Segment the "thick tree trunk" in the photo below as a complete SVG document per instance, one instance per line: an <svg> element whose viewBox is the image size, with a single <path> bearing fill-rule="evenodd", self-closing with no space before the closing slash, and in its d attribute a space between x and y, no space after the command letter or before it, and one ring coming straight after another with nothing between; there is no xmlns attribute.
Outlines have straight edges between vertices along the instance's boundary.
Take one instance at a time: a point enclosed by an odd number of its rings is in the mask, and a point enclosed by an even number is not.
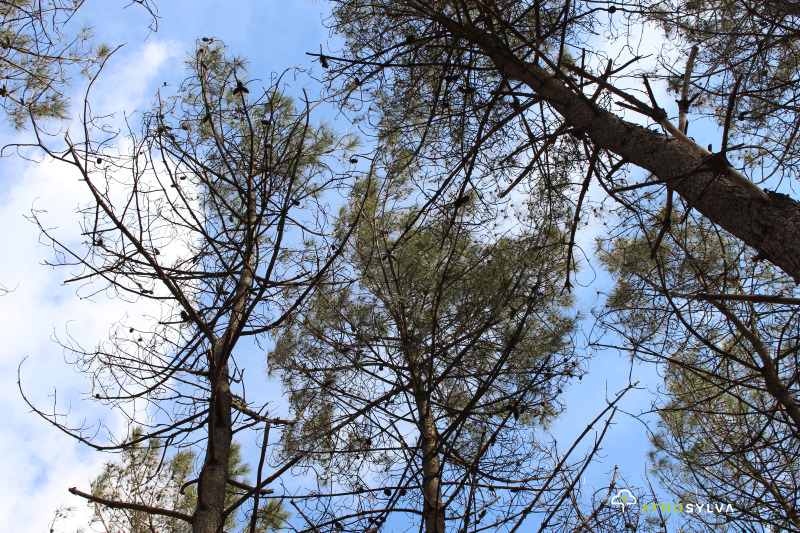
<svg viewBox="0 0 800 533"><path fill-rule="evenodd" d="M660 179L682 176L697 168L702 159L692 149L670 136L625 121L614 114L603 110L572 90L562 81L554 77L545 69L517 58L513 53L493 36L479 29L461 25L442 16L438 21L452 32L477 44L494 62L500 74L523 82L534 92L549 102L571 127L582 129L595 145L622 157L631 163L652 173ZM762 257L770 261L800 283L800 204L789 197L778 193L769 193L770 202L754 198L739 186L723 177L717 177L710 171L702 171L674 185L674 190L710 220L758 251Z"/></svg>
<svg viewBox="0 0 800 533"><path fill-rule="evenodd" d="M417 402L420 422L419 426L421 441L423 476L423 505L422 516L425 533L444 533L445 529L444 511L441 488L441 463L435 422L431 413L428 399L423 399Z"/></svg>
<svg viewBox="0 0 800 533"><path fill-rule="evenodd" d="M221 518L224 508L228 474L228 463L232 439L232 416L231 412L232 396L229 384L227 363L225 364L218 385L214 404L213 427L209 421L209 435L204 463L198 480L198 502L193 521L193 533L219 533L221 529ZM223 341L215 342L214 357L218 362L222 360Z"/></svg>

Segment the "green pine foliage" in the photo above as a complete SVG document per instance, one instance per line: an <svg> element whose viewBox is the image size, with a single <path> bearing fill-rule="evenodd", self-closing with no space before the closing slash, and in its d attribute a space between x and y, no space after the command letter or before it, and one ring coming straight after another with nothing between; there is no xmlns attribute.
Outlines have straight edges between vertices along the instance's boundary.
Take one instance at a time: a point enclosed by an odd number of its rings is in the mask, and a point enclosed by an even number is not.
<svg viewBox="0 0 800 533"><path fill-rule="evenodd" d="M69 89L75 75L94 76L112 51L108 45L94 43L92 29L75 25L74 16L83 1L69 0L53 0L46 2L31 0L1 0L0 5L0 59L0 105L10 123L18 130L48 120L63 120L69 117Z"/></svg>
<svg viewBox="0 0 800 533"><path fill-rule="evenodd" d="M306 466L315 468L320 490L344 491L363 503L341 502L345 510L369 504L374 515L339 521L348 528L366 527L386 519L393 501L424 511L420 473L428 460L443 462L438 474L445 500L454 497L453 508L475 508L473 519L501 522L503 513L527 501L525 496L517 496L519 472L538 472L543 466L543 446L533 436L563 411L559 396L568 379L581 373L572 342L577 317L570 307L573 297L557 288L566 260L555 244L564 238L555 224L539 231L531 227L487 241L464 223L452 223L453 217L470 218L476 202L463 199L442 214L414 224L418 209L404 192L403 180L378 183L364 179L355 185L350 207L343 210L340 230L354 226L353 238L340 250L346 266L325 281L297 319L284 328L269 356L270 374L280 377L300 422L286 429L283 438L283 455L306 454ZM417 446L434 425L436 457L424 457ZM520 486L533 491L537 476L531 473ZM459 489L471 470L471 490Z"/></svg>

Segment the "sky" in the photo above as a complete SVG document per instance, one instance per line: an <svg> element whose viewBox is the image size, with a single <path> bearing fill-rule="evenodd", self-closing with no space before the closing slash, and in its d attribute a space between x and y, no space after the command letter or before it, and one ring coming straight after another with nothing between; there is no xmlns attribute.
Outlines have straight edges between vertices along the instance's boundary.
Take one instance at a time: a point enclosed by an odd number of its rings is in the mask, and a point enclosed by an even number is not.
<svg viewBox="0 0 800 533"><path fill-rule="evenodd" d="M33 403L48 410L57 396L59 413L67 412L104 432L102 424L117 432L124 431L120 421L93 402L83 400L91 385L74 368L55 340L70 337L88 347L106 338L113 323L127 314L133 322L148 311L147 304L131 307L100 294L90 299L77 297L77 288L62 283L69 273L43 264L52 258L52 250L40 243L39 229L25 218L34 209L41 212L46 225L67 242L77 243L78 219L74 208L87 200L84 189L74 174L53 163L33 163L14 157L0 159L0 228L0 247L5 258L0 263L0 283L13 291L0 298L0 332L4 341L0 359L0 409L6 422L0 435L0 465L6 488L0 502L0 531L45 532L56 509L63 505L83 508L83 502L66 491L73 486L85 489L108 457L92 451L30 412L16 386L19 368L23 389ZM95 109L117 113L116 118L148 107L159 85L175 85L183 79L182 60L200 36L223 39L232 51L248 56L251 76L267 79L270 73L294 66L309 68L314 65L306 52L317 52L320 45L338 47L322 24L325 2L273 0L257 1L161 0L158 33L148 33L145 13L121 0L89 0L79 19L94 24L98 38L113 45L126 44L111 61L96 90ZM611 398L628 383L629 359L607 351L590 362L589 375L566 391L567 414L554 426L553 435L565 449L602 407L604 398ZM632 481L641 481L648 441L642 423L621 413L604 441L602 461L587 473L587 484L603 485L606 473L618 466ZM599 291L611 283L602 272L587 269L578 279L588 286L577 290L581 307L586 314ZM631 392L621 404L630 414L649 408L652 395L647 389ZM652 366L633 366L633 379L653 389L660 379ZM595 225L580 234L579 245L591 255L594 237L602 228ZM0 128L0 142L4 144L18 139L6 128ZM333 126L344 129L347 123L338 123L330 116Z"/></svg>

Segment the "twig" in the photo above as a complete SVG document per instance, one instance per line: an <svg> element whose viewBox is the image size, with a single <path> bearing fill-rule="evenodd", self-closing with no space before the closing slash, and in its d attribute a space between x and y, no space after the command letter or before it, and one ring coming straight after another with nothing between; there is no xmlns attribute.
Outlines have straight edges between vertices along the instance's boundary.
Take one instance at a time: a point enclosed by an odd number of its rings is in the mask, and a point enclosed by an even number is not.
<svg viewBox="0 0 800 533"><path fill-rule="evenodd" d="M298 420L287 420L275 418L267 418L248 408L244 405L236 401L232 401L231 406L236 410L244 414L257 421L266 422L271 424L294 425Z"/></svg>
<svg viewBox="0 0 800 533"><path fill-rule="evenodd" d="M241 489L249 491L254 489L252 487L240 482L233 479L228 479L227 482L228 484ZM274 493L274 489L260 489L256 494L265 495Z"/></svg>
<svg viewBox="0 0 800 533"><path fill-rule="evenodd" d="M689 109L690 103L688 99L688 94L691 74L693 70L695 58L699 48L696 45L691 48L687 62L686 71L684 77L681 95L681 100L677 102L679 106L679 123L678 127L681 132L685 134L687 131L688 125L687 114Z"/></svg>
<svg viewBox="0 0 800 533"><path fill-rule="evenodd" d="M271 424L267 423L264 432L264 436L259 463L257 470L256 486L260 485L262 476L262 472L267 448ZM254 494L253 514L251 518L250 528L250 533L255 533L256 531L257 520L259 511L259 495L266 490L262 489Z"/></svg>
<svg viewBox="0 0 800 533"><path fill-rule="evenodd" d="M614 400L608 403L607 407L592 421L586 427L563 456L533 500L526 508L529 513L536 505L541 496L546 493L549 485L555 477L557 473L561 472L564 465L571 454L586 435L601 418L610 410L616 411L616 405L625 395L630 390L636 387L640 383L637 381L627 386L619 392ZM508 533L514 533L520 526L522 522L520 520ZM608 424L614 415L605 423ZM595 447L599 444L596 440Z"/></svg>
<svg viewBox="0 0 800 533"><path fill-rule="evenodd" d="M577 227L580 219L580 212L585 195L589 187L596 163L598 155L600 149L596 147L592 154L589 165L588 171L583 183L576 206L570 233L570 238L568 246L567 257L565 290L571 290L572 286L570 282L570 271L572 264L572 257Z"/></svg>
<svg viewBox="0 0 800 533"><path fill-rule="evenodd" d="M727 150L728 139L733 108L734 108L737 94L739 88L743 77L740 74L736 79L734 86L730 95L726 111L726 118L723 132L722 145L720 152L724 156Z"/></svg>
<svg viewBox="0 0 800 533"><path fill-rule="evenodd" d="M294 501L295 500L290 500L291 505L294 506L303 518L311 527L314 531L318 533L319 531L318 529L303 512L299 507Z"/></svg>
<svg viewBox="0 0 800 533"><path fill-rule="evenodd" d="M228 485L231 485L239 489L246 490L253 490L253 487L250 486L235 480L235 479L228 478ZM178 492L179 494L183 494L187 487L196 483L201 480L197 479L193 479L183 484ZM262 495L271 494L276 491L273 489L262 489L257 492Z"/></svg>
<svg viewBox="0 0 800 533"><path fill-rule="evenodd" d="M657 116L666 116L666 112L661 108L659 107L656 99L650 85L647 77L643 75L642 77L649 97L652 105L653 110Z"/></svg>
<svg viewBox="0 0 800 533"><path fill-rule="evenodd" d="M671 223L671 217L673 206L673 189L669 186L668 189L664 218L659 232L651 250L650 259L656 258L655 257L661 242L666 232L669 228Z"/></svg>
<svg viewBox="0 0 800 533"><path fill-rule="evenodd" d="M250 486L230 478L227 480L227 484L229 484L240 489L250 491L254 488ZM190 486L198 482L200 479L195 479L187 482L182 485L179 491L181 495L185 494L185 489ZM274 489L261 489L257 492L262 495L265 495L274 493Z"/></svg>

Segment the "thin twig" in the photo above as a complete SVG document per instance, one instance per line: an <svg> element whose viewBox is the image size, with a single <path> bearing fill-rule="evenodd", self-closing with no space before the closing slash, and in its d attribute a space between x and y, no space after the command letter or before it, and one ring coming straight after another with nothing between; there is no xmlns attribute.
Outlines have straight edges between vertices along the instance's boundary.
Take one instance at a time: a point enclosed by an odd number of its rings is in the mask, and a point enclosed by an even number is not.
<svg viewBox="0 0 800 533"><path fill-rule="evenodd" d="M265 429L264 437L262 445L261 454L257 471L256 486L260 485L261 481L263 468L268 442L271 424L267 423ZM257 520L259 511L259 495L264 489L261 491L256 491L254 495L253 514L251 518L250 529L250 533L255 533L256 531Z"/></svg>
<svg viewBox="0 0 800 533"><path fill-rule="evenodd" d="M679 107L679 123L678 127L681 132L685 134L687 132L688 124L687 114L689 109L688 93L690 84L690 79L693 69L698 48L695 44L691 49L687 61L686 70L684 77L681 95L681 99L678 103Z"/></svg>
<svg viewBox="0 0 800 533"><path fill-rule="evenodd" d="M664 218L659 232L651 250L650 259L656 258L655 257L661 242L671 223L671 218L673 206L673 189L668 186L667 198Z"/></svg>
<svg viewBox="0 0 800 533"><path fill-rule="evenodd" d="M730 95L726 111L726 116L723 133L722 144L720 152L724 157L727 150L728 139L733 109L735 106L736 98L742 79L742 75L738 75L736 79L734 86Z"/></svg>
<svg viewBox="0 0 800 533"><path fill-rule="evenodd" d="M600 149L596 147L592 153L587 174L582 186L576 206L570 233L570 239L568 244L567 257L565 290L571 290L572 286L570 282L570 270L572 266L572 256L577 228L580 218L580 213L583 201L590 184L595 167L598 155Z"/></svg>

